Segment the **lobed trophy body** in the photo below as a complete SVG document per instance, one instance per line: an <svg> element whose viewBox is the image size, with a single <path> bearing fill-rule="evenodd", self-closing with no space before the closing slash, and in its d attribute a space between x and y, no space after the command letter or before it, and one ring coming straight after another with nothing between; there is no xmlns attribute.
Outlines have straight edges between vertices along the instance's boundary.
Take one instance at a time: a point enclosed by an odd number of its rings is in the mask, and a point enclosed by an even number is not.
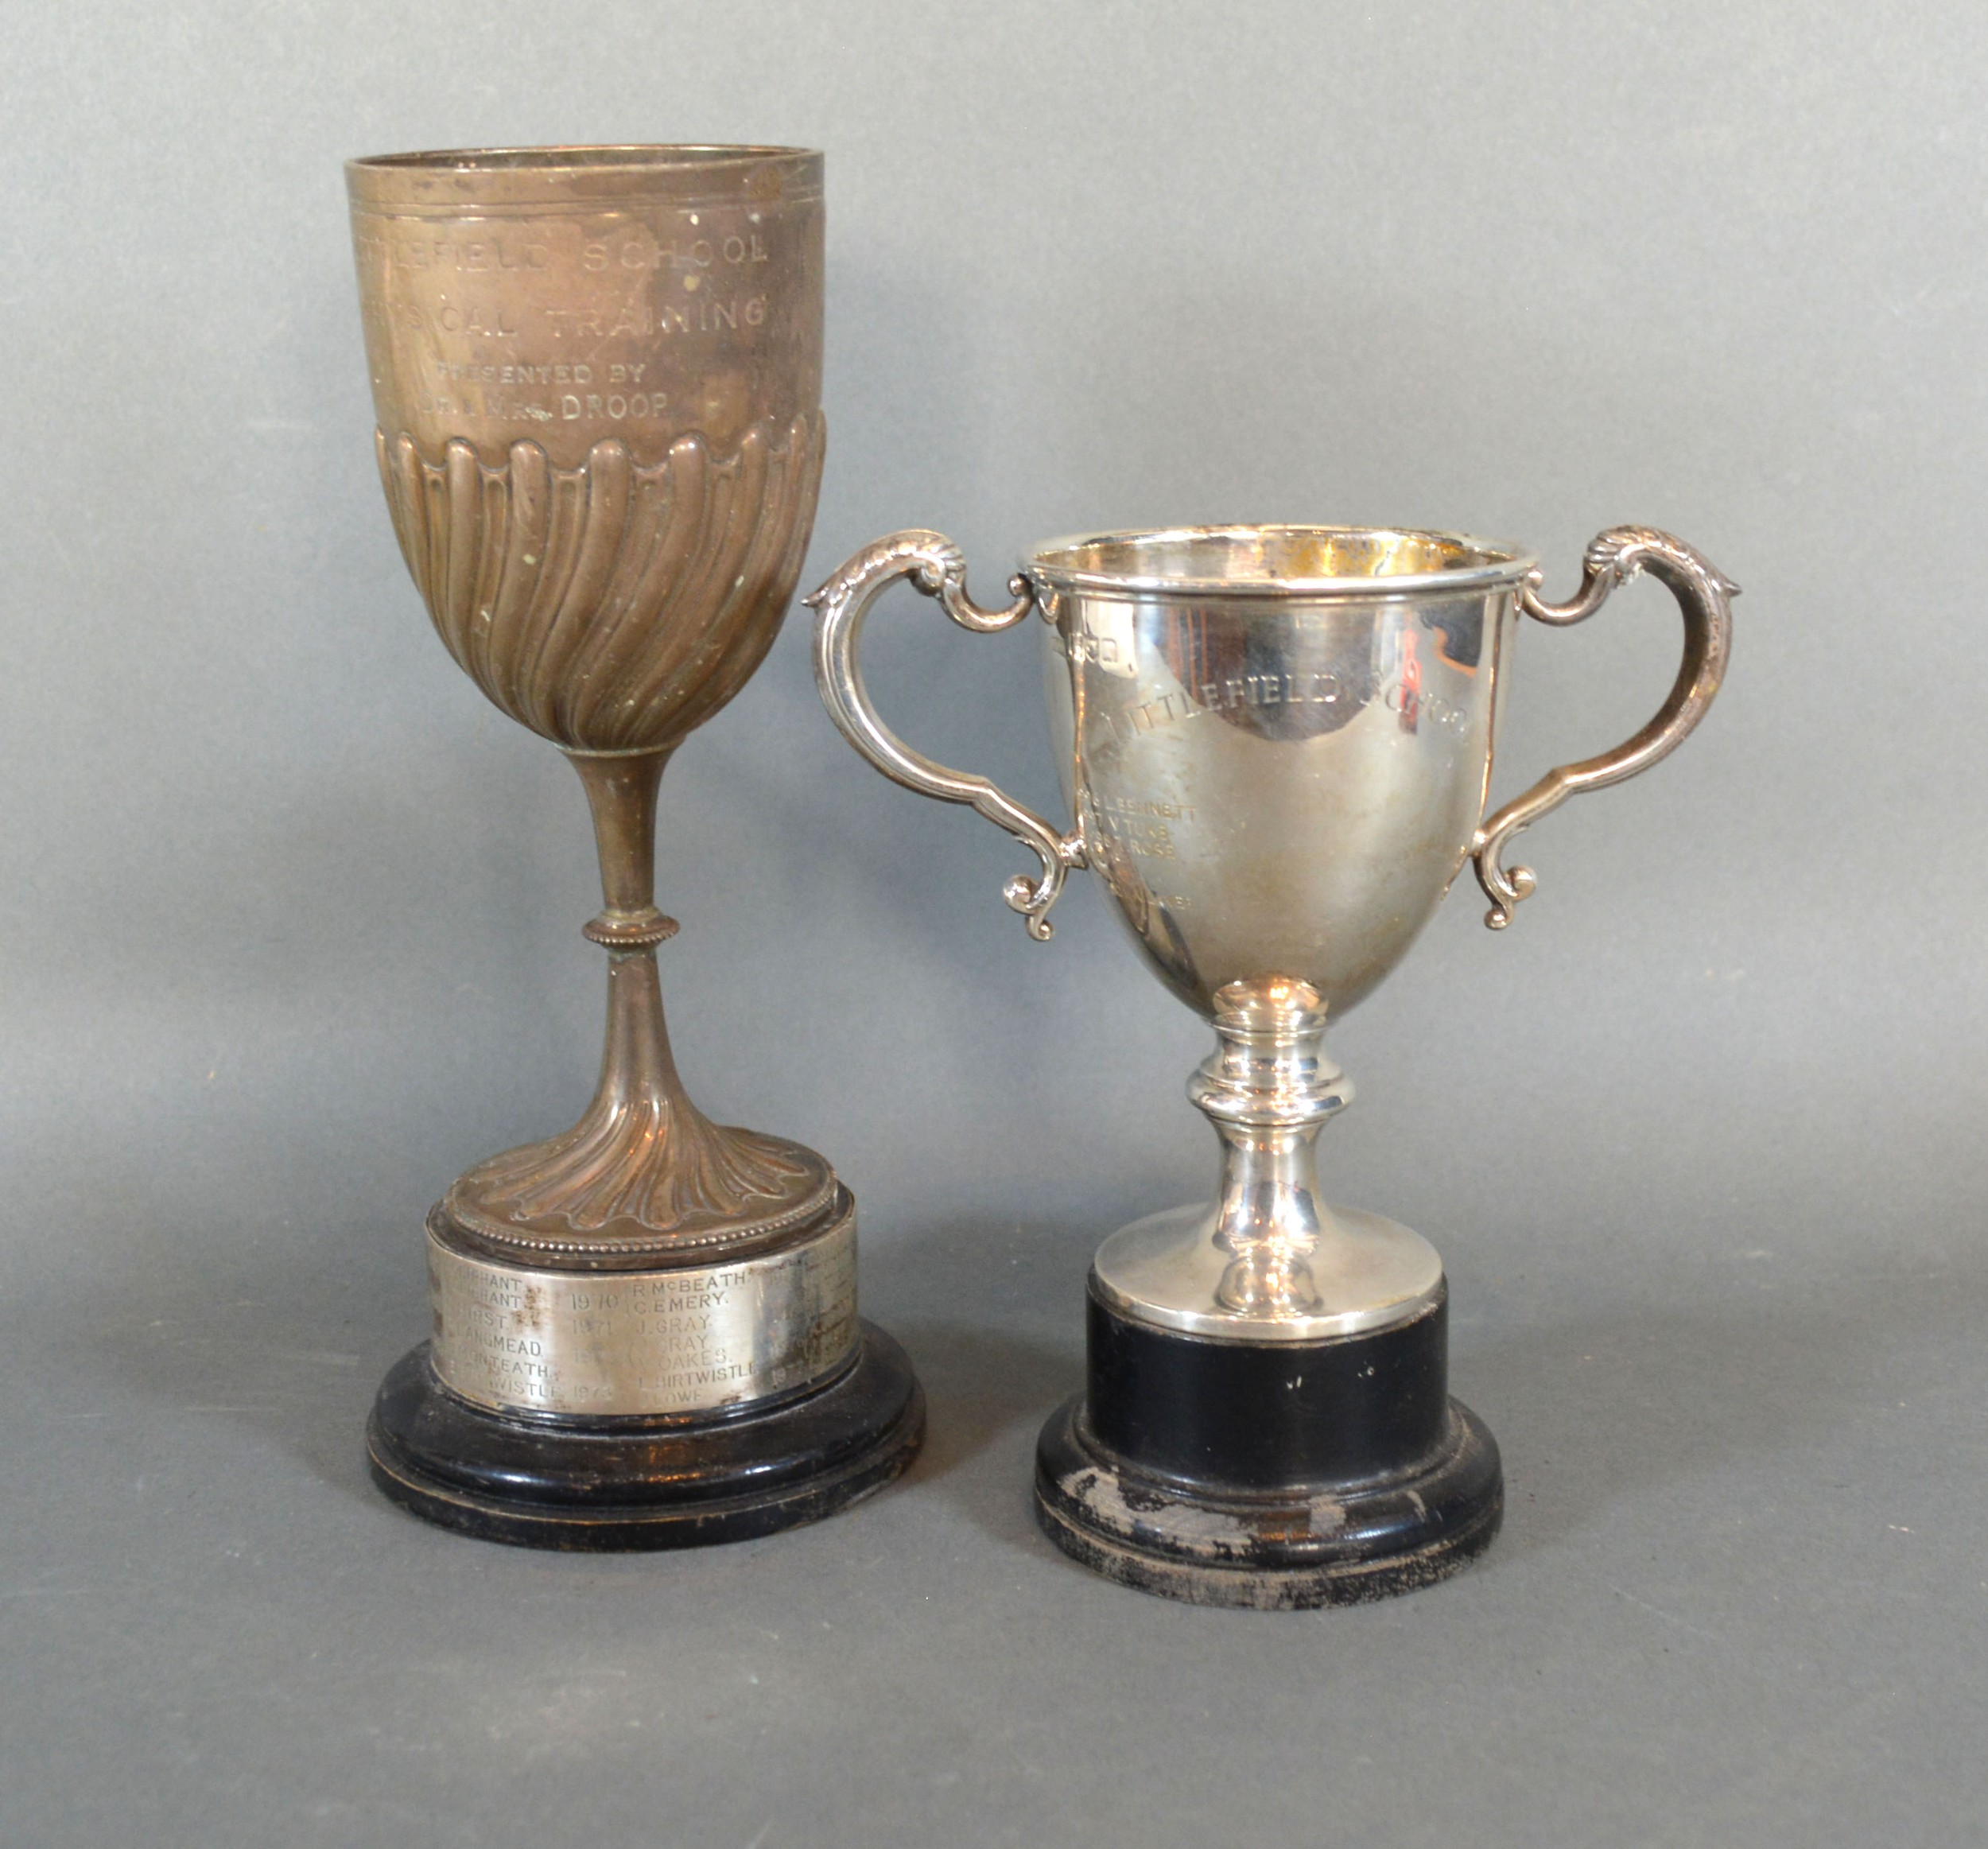
<svg viewBox="0 0 1988 1849"><path fill-rule="evenodd" d="M1647 529L1614 529L1590 547L1582 593L1566 606L1541 601L1530 555L1454 534L1248 526L1114 534L1052 542L1029 554L1006 609L980 610L965 595L964 560L940 534L907 532L866 550L817 591L817 672L831 714L860 752L909 788L979 808L1037 853L1040 873L1010 881L1008 897L1038 938L1070 870L1094 868L1159 980L1213 1024L1218 1043L1188 1087L1222 1141L1218 1198L1135 1222L1104 1242L1091 1271L1089 1391L1052 1419L1039 1450L1038 1512L1050 1536L1083 1561L1131 1584L1206 1602L1302 1606L1405 1589L1452 1571L1490 1543L1501 1512L1501 1473L1490 1434L1446 1393L1446 1282L1435 1249L1389 1219L1324 1202L1314 1174L1317 1134L1353 1092L1324 1049L1324 1031L1391 971L1473 857L1501 927L1533 880L1500 859L1510 836L1574 793L1629 776L1673 749L1704 713L1724 670L1732 586L1688 547ZM883 587L906 577L977 631L1045 617L1049 705L1076 826L1066 833L979 779L930 763L896 740L869 705L856 654L864 616ZM1648 568L1674 588L1687 612L1687 655L1670 698L1648 727L1614 753L1556 771L1493 817L1484 818L1500 712L1519 616L1563 624L1588 616L1623 577Z"/></svg>
<svg viewBox="0 0 1988 1849"><path fill-rule="evenodd" d="M348 173L382 481L404 557L450 655L496 706L567 753L592 806L605 903L584 931L609 957L608 1037L596 1095L573 1129L481 1163L453 1184L428 1220L435 1335L388 1376L368 1432L375 1480L418 1513L490 1537L563 1547L670 1546L765 1531L836 1508L895 1474L918 1443L922 1404L900 1350L856 1315L854 1202L817 1153L775 1136L711 1124L690 1101L674 1068L664 1021L655 949L678 928L654 903L654 836L659 779L674 751L742 688L779 631L810 534L821 467L822 195L819 155L767 148L579 148L410 154L351 163Z"/></svg>

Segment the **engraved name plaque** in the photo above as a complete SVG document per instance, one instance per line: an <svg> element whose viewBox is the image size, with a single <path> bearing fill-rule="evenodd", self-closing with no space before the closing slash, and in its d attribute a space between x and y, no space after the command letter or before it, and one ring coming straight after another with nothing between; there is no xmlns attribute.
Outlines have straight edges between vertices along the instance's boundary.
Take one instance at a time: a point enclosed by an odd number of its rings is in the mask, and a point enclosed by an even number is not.
<svg viewBox="0 0 1988 1849"><path fill-rule="evenodd" d="M430 1223L429 1248L434 1328L431 1354L437 1376L457 1396L491 1409L614 1416L662 1416L699 1412L803 1389L830 1379L852 1362L860 1341L856 1309L856 1228L853 1206L829 1228L799 1247L704 1268L593 1272L527 1269L482 1258L458 1246Z"/></svg>

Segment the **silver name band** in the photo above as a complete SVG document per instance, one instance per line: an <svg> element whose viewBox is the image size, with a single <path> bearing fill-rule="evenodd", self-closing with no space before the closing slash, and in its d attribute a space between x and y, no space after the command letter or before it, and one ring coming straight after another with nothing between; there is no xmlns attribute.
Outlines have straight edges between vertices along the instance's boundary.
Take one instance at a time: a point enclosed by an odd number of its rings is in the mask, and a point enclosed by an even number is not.
<svg viewBox="0 0 1988 1849"><path fill-rule="evenodd" d="M460 1250L429 1226L428 1246L433 1314L433 1365L442 1384L462 1399L493 1410L610 1416L658 1416L707 1412L797 1390L833 1377L850 1362L860 1342L856 1289L856 1222L853 1202L845 1214L806 1243L735 1262L695 1268L592 1272L518 1268Z"/></svg>

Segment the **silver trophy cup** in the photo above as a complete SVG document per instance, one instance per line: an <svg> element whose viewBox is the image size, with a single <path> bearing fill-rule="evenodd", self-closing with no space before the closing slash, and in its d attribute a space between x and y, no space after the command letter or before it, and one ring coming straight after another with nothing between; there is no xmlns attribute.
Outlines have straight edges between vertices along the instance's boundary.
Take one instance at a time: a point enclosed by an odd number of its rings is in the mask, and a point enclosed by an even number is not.
<svg viewBox="0 0 1988 1849"><path fill-rule="evenodd" d="M1579 593L1563 605L1543 601L1536 560L1521 550L1454 534L1291 526L1119 532L1050 542L1027 554L1004 609L973 604L959 549L936 532L902 532L866 548L814 592L817 679L832 717L854 747L887 775L918 793L973 806L1039 857L1040 876L1010 880L1006 897L1039 940L1070 870L1094 868L1159 979L1213 1024L1217 1043L1187 1087L1222 1143L1218 1198L1139 1220L1105 1241L1090 1274L1088 1390L1051 1418L1038 1452L1037 1509L1047 1533L1073 1556L1121 1582L1203 1602L1297 1607L1403 1591L1450 1572L1489 1544L1502 1510L1501 1472L1490 1433L1446 1392L1446 1276L1433 1247L1392 1220L1322 1200L1314 1174L1317 1133L1353 1093L1322 1045L1326 1030L1390 972L1471 860L1501 929L1534 887L1530 870L1501 862L1511 837L1572 795L1632 776L1674 750L1706 711L1727 659L1733 585L1691 548L1647 528L1610 529L1590 546ZM869 701L856 658L864 617L885 588L907 577L965 628L996 632L1039 611L1046 621L1050 709L1076 826L1063 831L979 777L940 767L894 736ZM1554 771L1492 816L1485 815L1505 674L1520 612L1556 627L1590 616L1617 585L1647 569L1674 591L1685 616L1685 657L1670 695L1651 723L1614 752Z"/></svg>

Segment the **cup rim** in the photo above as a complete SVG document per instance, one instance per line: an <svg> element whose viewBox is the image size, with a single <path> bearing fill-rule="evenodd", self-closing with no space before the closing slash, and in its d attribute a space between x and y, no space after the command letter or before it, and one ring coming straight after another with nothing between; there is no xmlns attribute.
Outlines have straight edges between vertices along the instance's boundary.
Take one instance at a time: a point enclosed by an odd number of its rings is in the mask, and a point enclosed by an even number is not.
<svg viewBox="0 0 1988 1849"><path fill-rule="evenodd" d="M344 163L348 192L355 204L399 207L413 201L471 206L491 201L549 203L600 198L623 199L667 177L707 184L717 192L747 197L768 190L790 200L821 185L824 157L819 150L797 146L746 144L572 144L416 150L358 157Z"/></svg>
<svg viewBox="0 0 1988 1849"><path fill-rule="evenodd" d="M728 161L756 161L781 157L821 158L819 150L798 146L748 144L551 144L534 146L491 146L415 150L348 159L348 169L440 169L455 171L535 171L573 168L588 169L716 165Z"/></svg>
<svg viewBox="0 0 1988 1849"><path fill-rule="evenodd" d="M1054 591L1098 595L1248 598L1307 595L1329 597L1388 598L1435 592L1466 593L1523 581L1536 569L1536 556L1519 547L1452 530L1411 527L1294 522L1264 522L1118 529L1061 537L1032 546L1022 560L1027 576ZM1082 554L1103 546L1178 546L1200 542L1256 538L1268 534L1304 538L1417 541L1465 554L1464 561L1434 571L1287 576L1267 570L1243 577L1201 575L1189 572L1101 569L1082 562Z"/></svg>

